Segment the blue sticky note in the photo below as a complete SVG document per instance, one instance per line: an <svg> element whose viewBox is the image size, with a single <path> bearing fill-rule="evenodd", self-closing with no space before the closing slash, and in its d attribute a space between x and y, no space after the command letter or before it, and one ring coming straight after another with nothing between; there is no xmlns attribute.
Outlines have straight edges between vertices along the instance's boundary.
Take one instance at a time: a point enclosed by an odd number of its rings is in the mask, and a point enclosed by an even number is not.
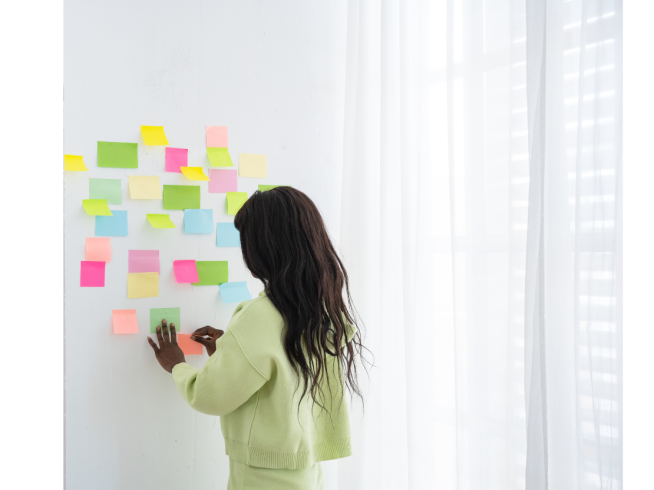
<svg viewBox="0 0 654 490"><path fill-rule="evenodd" d="M216 223L216 245L219 247L241 247L240 238L240 234L238 230L234 226L233 222L228 222L226 223Z"/></svg>
<svg viewBox="0 0 654 490"><path fill-rule="evenodd" d="M187 233L213 233L213 213L211 209L184 209L184 231Z"/></svg>
<svg viewBox="0 0 654 490"><path fill-rule="evenodd" d="M230 282L224 283L219 286L219 292L225 303L231 303L240 302L253 299L252 298L247 287L247 283L245 281L241 282Z"/></svg>
<svg viewBox="0 0 654 490"><path fill-rule="evenodd" d="M127 211L123 210L112 210L112 216L96 216L95 225L95 236L127 236L128 232Z"/></svg>

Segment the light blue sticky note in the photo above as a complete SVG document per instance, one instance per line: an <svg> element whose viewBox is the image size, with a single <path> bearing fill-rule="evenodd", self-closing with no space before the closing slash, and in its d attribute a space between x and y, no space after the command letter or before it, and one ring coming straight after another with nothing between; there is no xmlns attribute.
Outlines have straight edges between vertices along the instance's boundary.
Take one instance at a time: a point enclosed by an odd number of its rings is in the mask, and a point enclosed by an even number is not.
<svg viewBox="0 0 654 490"><path fill-rule="evenodd" d="M213 213L211 209L184 209L184 231L187 233L213 233Z"/></svg>
<svg viewBox="0 0 654 490"><path fill-rule="evenodd" d="M247 282L243 281L244 282L230 282L224 283L219 286L219 292L225 303L232 303L245 301L253 299L247 287Z"/></svg>
<svg viewBox="0 0 654 490"><path fill-rule="evenodd" d="M127 236L128 232L127 211L123 210L112 210L112 216L96 216L95 225L95 236Z"/></svg>
<svg viewBox="0 0 654 490"><path fill-rule="evenodd" d="M216 223L216 245L219 247L241 247L240 238L240 234L238 230L234 226L233 222L228 222L226 223Z"/></svg>

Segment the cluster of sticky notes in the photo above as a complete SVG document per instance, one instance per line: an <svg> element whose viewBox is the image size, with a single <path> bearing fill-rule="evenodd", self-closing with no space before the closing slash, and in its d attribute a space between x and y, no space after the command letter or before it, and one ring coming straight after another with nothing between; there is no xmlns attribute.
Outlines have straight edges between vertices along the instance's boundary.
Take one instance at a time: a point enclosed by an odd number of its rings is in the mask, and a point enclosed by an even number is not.
<svg viewBox="0 0 654 490"><path fill-rule="evenodd" d="M184 209L184 230L186 233L199 234L213 233L214 228L213 217L213 210L209 209Z"/></svg>
<svg viewBox="0 0 654 490"><path fill-rule="evenodd" d="M225 303L232 303L245 301L253 299L247 287L247 283L243 281L241 282L228 282L221 285L220 284L219 291L222 298Z"/></svg>
<svg viewBox="0 0 654 490"><path fill-rule="evenodd" d="M200 209L200 187L193 185L163 185L163 203L164 209L169 210Z"/></svg>
<svg viewBox="0 0 654 490"><path fill-rule="evenodd" d="M128 185L131 199L155 199L157 200L162 199L162 192L158 176L129 175L128 180Z"/></svg>
<svg viewBox="0 0 654 490"><path fill-rule="evenodd" d="M199 278L197 268L195 260L176 260L173 262L173 266L176 282L179 283L199 283Z"/></svg>

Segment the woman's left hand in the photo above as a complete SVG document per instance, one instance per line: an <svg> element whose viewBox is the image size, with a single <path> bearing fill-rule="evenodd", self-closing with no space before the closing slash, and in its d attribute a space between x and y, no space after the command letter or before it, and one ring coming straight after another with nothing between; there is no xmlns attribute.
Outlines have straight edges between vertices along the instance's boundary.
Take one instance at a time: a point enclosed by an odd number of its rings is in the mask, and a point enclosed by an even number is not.
<svg viewBox="0 0 654 490"><path fill-rule="evenodd" d="M175 325L171 324L171 331L169 336L167 323L164 318L161 326L157 326L156 331L157 338L159 342L159 346L148 336L148 341L155 353L156 358L162 367L167 371L171 373L175 365L185 362L185 358L183 353L177 342L177 337ZM163 336L162 333L162 326L163 328Z"/></svg>

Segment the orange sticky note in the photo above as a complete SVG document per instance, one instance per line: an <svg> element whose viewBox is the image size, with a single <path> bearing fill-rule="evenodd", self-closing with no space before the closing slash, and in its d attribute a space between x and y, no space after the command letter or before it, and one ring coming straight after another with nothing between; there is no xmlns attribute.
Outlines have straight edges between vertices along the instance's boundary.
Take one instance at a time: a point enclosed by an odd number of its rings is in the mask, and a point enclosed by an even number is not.
<svg viewBox="0 0 654 490"><path fill-rule="evenodd" d="M203 352L203 348L202 344L200 344L190 339L190 334L181 334L177 333L177 341L179 346L182 350L185 355L201 355Z"/></svg>
<svg viewBox="0 0 654 490"><path fill-rule="evenodd" d="M138 326L136 314L136 309L130 309L128 310L112 310L112 316L113 334L121 334L138 333Z"/></svg>
<svg viewBox="0 0 654 490"><path fill-rule="evenodd" d="M228 148L228 134L226 126L208 126L206 129L206 147L213 147Z"/></svg>
<svg viewBox="0 0 654 490"><path fill-rule="evenodd" d="M110 238L100 237L86 237L85 256L85 261L97 261L110 262L111 258L111 247Z"/></svg>

